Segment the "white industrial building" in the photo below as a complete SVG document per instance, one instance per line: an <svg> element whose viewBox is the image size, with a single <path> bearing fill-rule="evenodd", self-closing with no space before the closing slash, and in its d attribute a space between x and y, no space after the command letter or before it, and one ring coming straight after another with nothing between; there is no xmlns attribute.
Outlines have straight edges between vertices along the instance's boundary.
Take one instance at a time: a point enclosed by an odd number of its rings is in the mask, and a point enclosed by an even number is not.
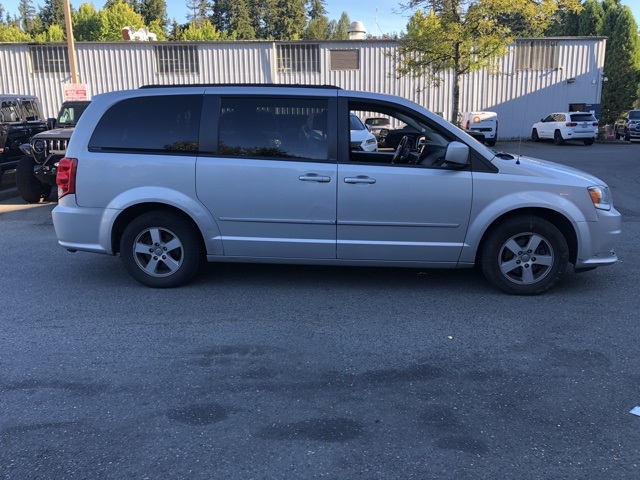
<svg viewBox="0 0 640 480"><path fill-rule="evenodd" d="M387 40L347 40L343 41L326 41L152 42L77 42L76 47L79 82L86 84L89 95L153 84L274 83L279 84L322 84L402 96L450 119L452 87L452 76L445 76L439 87L427 86L423 80L407 77L397 78L394 58L397 42ZM520 38L510 46L497 71L479 71L464 76L461 85L460 111L496 111L499 118L499 137L504 138L529 137L531 124L554 111L591 110L599 114L606 43L603 37ZM64 85L71 82L67 46L63 44L0 43L0 93L35 94L41 99L46 116L54 116L63 99Z"/></svg>

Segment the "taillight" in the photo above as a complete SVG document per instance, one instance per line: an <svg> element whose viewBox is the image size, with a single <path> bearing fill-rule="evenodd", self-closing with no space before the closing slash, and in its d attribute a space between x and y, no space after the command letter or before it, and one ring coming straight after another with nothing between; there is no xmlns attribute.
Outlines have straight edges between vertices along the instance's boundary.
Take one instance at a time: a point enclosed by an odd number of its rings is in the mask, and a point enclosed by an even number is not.
<svg viewBox="0 0 640 480"><path fill-rule="evenodd" d="M574 127L578 125L578 123L572 122L567 122L566 125L568 127Z"/></svg>
<svg viewBox="0 0 640 480"><path fill-rule="evenodd" d="M68 194L75 194L77 163L77 159L73 158L63 158L58 163L56 178L56 182L58 187L58 197L59 199Z"/></svg>
<svg viewBox="0 0 640 480"><path fill-rule="evenodd" d="M467 120L465 128L465 130L468 130L470 126L470 122L471 121Z"/></svg>

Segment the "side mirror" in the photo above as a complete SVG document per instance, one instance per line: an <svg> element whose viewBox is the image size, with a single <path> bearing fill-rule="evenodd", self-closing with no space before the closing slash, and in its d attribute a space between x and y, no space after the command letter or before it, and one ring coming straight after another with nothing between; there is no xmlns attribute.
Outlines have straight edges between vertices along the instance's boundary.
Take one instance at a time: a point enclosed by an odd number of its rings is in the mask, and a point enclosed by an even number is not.
<svg viewBox="0 0 640 480"><path fill-rule="evenodd" d="M47 121L47 129L49 129L50 130L55 128L56 126L56 118L48 118Z"/></svg>
<svg viewBox="0 0 640 480"><path fill-rule="evenodd" d="M456 165L460 166L464 166L468 165L469 161L469 147L461 142L453 141L447 147L444 160L446 164L447 163Z"/></svg>

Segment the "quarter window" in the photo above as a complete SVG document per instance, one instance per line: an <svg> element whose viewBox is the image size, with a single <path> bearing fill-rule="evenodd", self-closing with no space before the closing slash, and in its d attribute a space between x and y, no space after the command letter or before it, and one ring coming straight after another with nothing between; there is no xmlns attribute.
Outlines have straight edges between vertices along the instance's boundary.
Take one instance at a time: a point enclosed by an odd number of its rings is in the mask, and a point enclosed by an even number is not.
<svg viewBox="0 0 640 480"><path fill-rule="evenodd" d="M319 99L267 98L251 97L253 98L223 98L221 105L218 152L222 155L244 157L264 157L268 158L324 160L328 160L328 132L327 101Z"/></svg>
<svg viewBox="0 0 640 480"><path fill-rule="evenodd" d="M20 116L18 108L18 105L16 101L3 101L0 105L0 121L5 122L16 122L20 120Z"/></svg>
<svg viewBox="0 0 640 480"><path fill-rule="evenodd" d="M171 96L148 96L126 99L112 106L103 116L97 125L89 143L89 150L94 151L131 151L173 153L192 153L198 150L199 129L201 113L202 95L173 95Z"/></svg>

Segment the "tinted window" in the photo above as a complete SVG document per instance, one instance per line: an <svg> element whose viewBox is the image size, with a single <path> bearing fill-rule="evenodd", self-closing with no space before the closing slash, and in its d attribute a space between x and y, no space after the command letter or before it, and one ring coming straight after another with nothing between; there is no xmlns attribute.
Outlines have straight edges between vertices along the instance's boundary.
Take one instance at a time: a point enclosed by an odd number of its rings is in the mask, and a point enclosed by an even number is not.
<svg viewBox="0 0 640 480"><path fill-rule="evenodd" d="M114 105L106 111L97 125L89 143L89 150L181 152L192 152L198 150L198 142L202 99L201 95L173 95L169 96L150 96L126 99Z"/></svg>
<svg viewBox="0 0 640 480"><path fill-rule="evenodd" d="M571 120L574 122L594 122L596 121L595 117L591 114L586 114L582 113L584 114L571 114Z"/></svg>
<svg viewBox="0 0 640 480"><path fill-rule="evenodd" d="M58 122L58 126L75 126L81 116L84 112L88 105L82 104L76 105L70 105L63 108L60 112Z"/></svg>
<svg viewBox="0 0 640 480"><path fill-rule="evenodd" d="M328 159L328 148L327 133L328 129L327 110L327 101L318 99L290 99L249 97L251 98L222 98L221 108L218 152L227 156L237 156L289 158L324 160Z"/></svg>
<svg viewBox="0 0 640 480"><path fill-rule="evenodd" d="M636 111L638 110L634 111L630 111L629 114L629 119L640 119L640 111Z"/></svg>

